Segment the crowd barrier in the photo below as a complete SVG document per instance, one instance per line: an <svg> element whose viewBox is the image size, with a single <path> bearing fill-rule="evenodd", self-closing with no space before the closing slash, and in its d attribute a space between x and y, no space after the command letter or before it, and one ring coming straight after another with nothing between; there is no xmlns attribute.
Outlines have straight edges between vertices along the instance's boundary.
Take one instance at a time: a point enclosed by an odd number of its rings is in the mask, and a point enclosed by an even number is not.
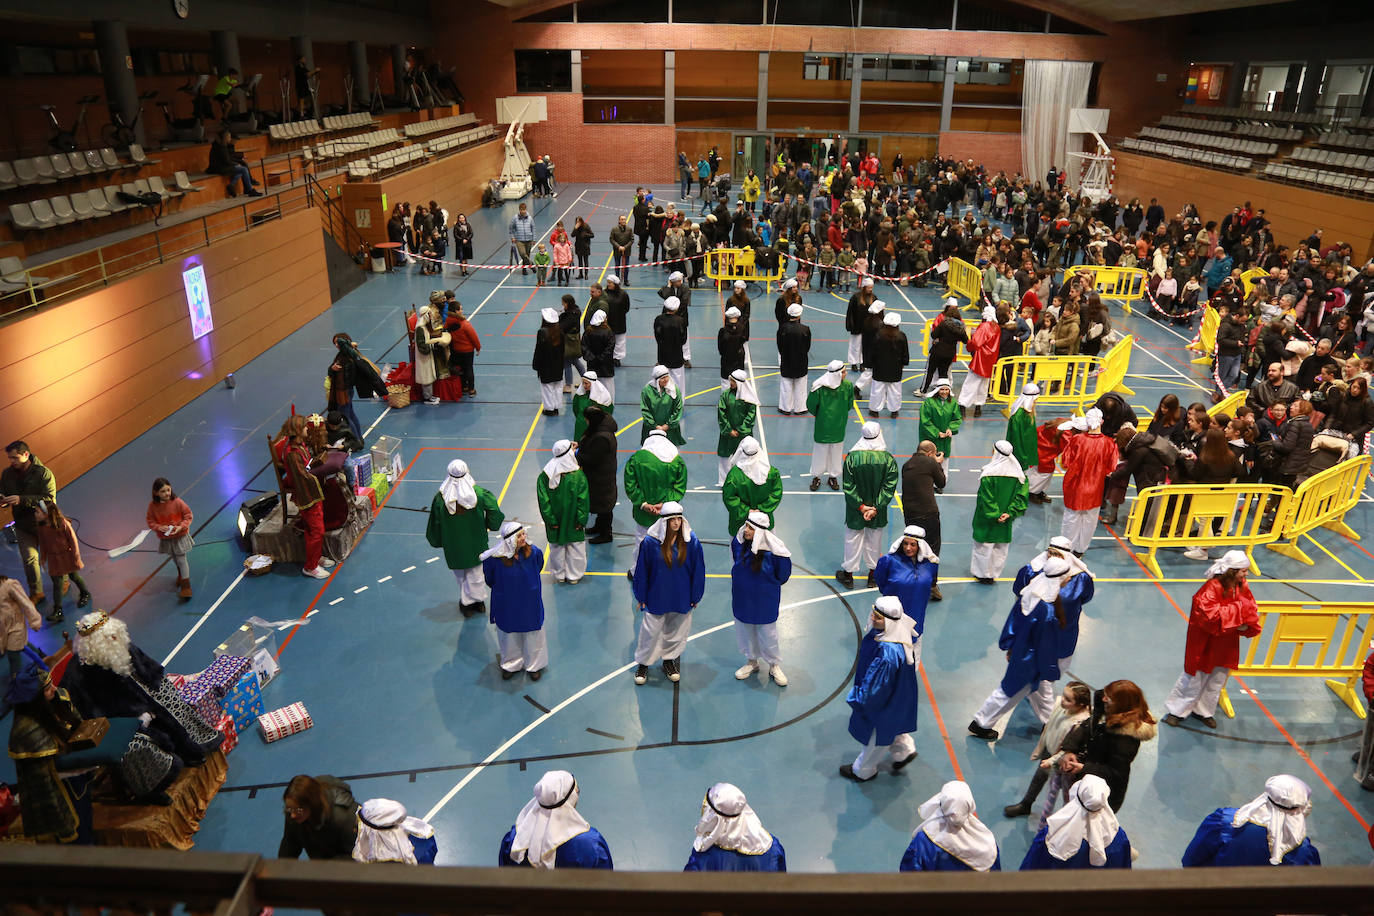
<svg viewBox="0 0 1374 916"><path fill-rule="evenodd" d="M771 292L771 285L779 281L784 273L781 261L776 269L768 273L758 273L754 249L737 249L719 248L706 251L704 268L707 276L719 284L739 280L764 283L766 291Z"/></svg>
<svg viewBox="0 0 1374 916"><path fill-rule="evenodd" d="M936 318L925 321L921 343L921 351L923 355L929 356L931 334ZM971 338L974 332L981 323L981 318L964 318L963 321L969 338ZM973 359L967 348L967 342L958 347L956 359L967 361Z"/></svg>
<svg viewBox="0 0 1374 916"><path fill-rule="evenodd" d="M1126 314L1133 314L1130 303L1146 297L1148 276L1145 270L1139 268L1084 265L1077 265L1066 269L1064 278L1066 283L1071 277L1086 274L1093 274L1095 289L1101 299L1120 301Z"/></svg>
<svg viewBox="0 0 1374 916"><path fill-rule="evenodd" d="M1284 523L1292 509L1294 494L1288 487L1263 484L1239 484L1207 485L1188 484L1149 487L1136 495L1126 529L1126 538L1134 546L1147 548L1147 553L1135 555L1155 578L1164 578L1155 554L1161 548L1224 547L1244 550L1250 561L1252 574L1260 574L1253 552L1255 546L1274 543L1282 537Z"/></svg>
<svg viewBox="0 0 1374 916"><path fill-rule="evenodd" d="M1216 339L1220 318L1218 310L1209 305L1204 307L1202 320L1199 327L1198 336L1186 345L1186 349L1200 353L1199 357L1192 360L1193 365L1210 365L1213 360L1213 356L1216 346Z"/></svg>
<svg viewBox="0 0 1374 916"><path fill-rule="evenodd" d="M1127 336L1103 356L1065 355L1008 357L998 360L989 388L989 400L1007 404L1004 415L1026 384L1034 382L1041 389L1038 404L1072 404L1075 415L1106 393L1112 391L1135 395L1124 383L1135 338Z"/></svg>
<svg viewBox="0 0 1374 916"><path fill-rule="evenodd" d="M1374 603L1344 603L1258 602L1262 634L1250 640L1240 665L1232 673L1245 677L1324 677L1329 688L1361 719L1367 718L1361 698L1360 681L1374 613ZM1227 691L1223 688L1218 705L1228 717L1235 717L1235 711Z"/></svg>
<svg viewBox="0 0 1374 916"><path fill-rule="evenodd" d="M960 297L970 300L964 308L981 305L982 293L981 272L973 265L956 257L950 257L948 261L948 270L946 276L947 291L945 297Z"/></svg>
<svg viewBox="0 0 1374 916"><path fill-rule="evenodd" d="M1248 389L1240 388L1206 409L1208 415L1214 417L1221 413L1234 417L1236 409L1245 403L1248 393Z"/></svg>
<svg viewBox="0 0 1374 916"><path fill-rule="evenodd" d="M1265 545L1270 549L1312 566L1314 562L1297 544L1297 538L1319 527L1325 527L1358 542L1360 535L1343 521L1344 514L1359 502L1373 459L1370 455L1363 455L1346 461L1310 477L1296 488L1290 515L1283 520L1282 541Z"/></svg>
<svg viewBox="0 0 1374 916"><path fill-rule="evenodd" d="M1262 279L1267 279L1269 275L1267 270L1256 268L1241 273L1241 279L1244 290L1244 295L1248 297L1256 282Z"/></svg>

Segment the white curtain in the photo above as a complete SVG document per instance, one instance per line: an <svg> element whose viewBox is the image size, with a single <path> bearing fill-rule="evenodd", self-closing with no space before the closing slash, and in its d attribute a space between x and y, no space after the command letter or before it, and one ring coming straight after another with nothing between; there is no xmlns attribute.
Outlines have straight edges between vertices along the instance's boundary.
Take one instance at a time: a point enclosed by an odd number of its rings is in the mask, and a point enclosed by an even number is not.
<svg viewBox="0 0 1374 916"><path fill-rule="evenodd" d="M1023 174L1031 181L1043 181L1051 166L1057 166L1062 170L1067 166L1077 167L1078 163L1068 163L1066 155L1070 109L1085 107L1093 65L1090 61L1026 60L1023 79L1022 144Z"/></svg>

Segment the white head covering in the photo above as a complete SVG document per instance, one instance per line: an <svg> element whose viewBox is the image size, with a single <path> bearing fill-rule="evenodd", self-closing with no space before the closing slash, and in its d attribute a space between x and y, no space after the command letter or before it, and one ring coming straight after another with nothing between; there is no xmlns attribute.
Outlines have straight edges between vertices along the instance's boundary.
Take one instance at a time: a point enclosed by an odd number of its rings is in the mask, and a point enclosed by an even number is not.
<svg viewBox="0 0 1374 916"><path fill-rule="evenodd" d="M456 512L458 506L471 510L476 504L478 499L468 466L463 460L455 459L447 466L447 476L440 486L439 491L443 498L446 508L451 514Z"/></svg>
<svg viewBox="0 0 1374 916"><path fill-rule="evenodd" d="M947 307L952 305L957 307L959 304L958 298L952 296L945 299L943 305Z"/></svg>
<svg viewBox="0 0 1374 916"><path fill-rule="evenodd" d="M939 559L925 539L926 535L925 529L917 525L906 525L901 536L891 544L888 553L897 553L907 537L914 538L918 541L918 549L916 557L917 562L931 562L938 563Z"/></svg>
<svg viewBox="0 0 1374 916"><path fill-rule="evenodd" d="M736 280L733 285L733 290L742 292L747 289L747 285L745 281L741 280Z"/></svg>
<svg viewBox="0 0 1374 916"><path fill-rule="evenodd" d="M1046 850L1059 861L1069 861L1087 841L1090 865L1101 867L1106 863L1105 849L1114 839L1120 828L1117 817L1108 804L1109 788L1105 780L1095 775L1085 775L1070 790L1068 803L1047 819Z"/></svg>
<svg viewBox="0 0 1374 916"><path fill-rule="evenodd" d="M1305 817L1311 811L1310 788L1303 780L1290 775L1275 775L1265 782L1265 792L1252 801L1236 809L1231 826L1238 828L1248 822L1261 825L1267 829L1271 865L1280 865L1283 857L1301 844L1305 837Z"/></svg>
<svg viewBox="0 0 1374 916"><path fill-rule="evenodd" d="M759 855L768 851L773 842L773 837L763 826L740 789L730 783L718 783L707 790L703 801L701 818L696 826L693 847L697 852L704 852L714 846L748 855Z"/></svg>
<svg viewBox="0 0 1374 916"><path fill-rule="evenodd" d="M1208 577L1215 577L1221 575L1229 570L1238 569L1249 569L1251 564L1249 558L1245 552L1240 550L1229 550L1221 558L1212 563L1207 572Z"/></svg>
<svg viewBox="0 0 1374 916"><path fill-rule="evenodd" d="M593 314L589 320L589 324L594 327L598 327L604 325L606 321L606 315L603 309L598 308Z"/></svg>
<svg viewBox="0 0 1374 916"><path fill-rule="evenodd" d="M790 278L782 282L781 289L786 290L796 289L798 284L795 278Z"/></svg>
<svg viewBox="0 0 1374 916"><path fill-rule="evenodd" d="M938 393L939 389L944 388L952 388L951 380L947 377L943 377L935 379L929 392L932 396Z"/></svg>
<svg viewBox="0 0 1374 916"><path fill-rule="evenodd" d="M1013 415L1019 410L1024 409L1029 413L1034 411L1037 398L1042 391L1036 383L1032 382L1023 386L1022 392L1012 404L1009 415Z"/></svg>
<svg viewBox="0 0 1374 916"><path fill-rule="evenodd" d="M924 832L931 842L975 871L988 871L997 859L998 853L996 840L990 829L976 817L973 795L964 781L951 781L944 784L939 793L920 805L917 812L923 820L916 832Z"/></svg>
<svg viewBox="0 0 1374 916"><path fill-rule="evenodd" d="M874 300L868 307L867 312L874 315L881 314L885 309L885 303L880 300Z"/></svg>
<svg viewBox="0 0 1374 916"><path fill-rule="evenodd" d="M606 282L619 286L621 283L621 281L617 274L611 274L606 277Z"/></svg>
<svg viewBox="0 0 1374 916"><path fill-rule="evenodd" d="M669 296L664 301L664 308L669 312L676 312L680 306L680 299L676 296Z"/></svg>
<svg viewBox="0 0 1374 916"><path fill-rule="evenodd" d="M736 319L740 318L742 314L738 308L734 306L730 306L725 310L724 315L727 319L733 318Z"/></svg>
<svg viewBox="0 0 1374 916"><path fill-rule="evenodd" d="M541 317L543 321L556 324L559 318L559 312L552 308L545 308L541 310Z"/></svg>
<svg viewBox="0 0 1374 916"><path fill-rule="evenodd" d="M756 485L763 485L766 481L771 470L771 463L758 440L751 436L745 436L739 443L731 460L731 465L737 467Z"/></svg>
<svg viewBox="0 0 1374 916"><path fill-rule="evenodd" d="M358 812L358 828L352 859L361 862L403 862L409 864L417 864L410 836L429 837L433 835L433 826L418 818L409 817L403 805L390 799L378 798L364 802Z"/></svg>
<svg viewBox="0 0 1374 916"><path fill-rule="evenodd" d="M851 447L851 451L863 451L870 450L887 451L881 427L875 421L868 421L863 425L860 439Z"/></svg>
<svg viewBox="0 0 1374 916"><path fill-rule="evenodd" d="M888 312L884 315L883 324L890 327L898 327L901 323L901 318L899 314L895 312Z"/></svg>
<svg viewBox="0 0 1374 916"><path fill-rule="evenodd" d="M1086 432L1088 428L1086 417L1082 416L1075 416L1058 426L1059 431L1065 431Z"/></svg>
<svg viewBox="0 0 1374 916"><path fill-rule="evenodd" d="M845 371L845 364L839 360L832 360L827 365L826 370L811 386L811 390L816 390L822 387L833 389L837 388Z"/></svg>
<svg viewBox="0 0 1374 916"><path fill-rule="evenodd" d="M684 279L684 274L680 271L673 271L668 278L670 283L681 283Z"/></svg>
<svg viewBox="0 0 1374 916"><path fill-rule="evenodd" d="M1020 607L1023 616L1029 616L1041 601L1053 604L1056 599L1071 567L1070 563L1062 557L1050 557L1045 560L1043 569L1028 582L1021 592Z"/></svg>
<svg viewBox="0 0 1374 916"><path fill-rule="evenodd" d="M897 643L903 647L907 664L915 664L914 631L916 621L905 613L900 600L895 596L882 596L876 600L874 607L886 620L885 627L881 635L875 637L875 641Z"/></svg>
<svg viewBox="0 0 1374 916"><path fill-rule="evenodd" d="M516 538L519 532L525 530L524 524L514 519L509 519L500 525L498 542L490 548L480 554L480 559L485 560L492 557L501 558L514 557L516 549Z"/></svg>
<svg viewBox="0 0 1374 916"><path fill-rule="evenodd" d="M737 388L736 395L739 400L759 406L760 402L754 386L747 373L742 369L736 369L731 374L730 378L736 382Z"/></svg>
<svg viewBox="0 0 1374 916"><path fill-rule="evenodd" d="M984 306L981 312L981 321L996 321L997 316L995 307L988 305L990 306Z"/></svg>
<svg viewBox="0 0 1374 916"><path fill-rule="evenodd" d="M767 551L781 557L790 557L790 551L782 540L772 529L772 525L766 513L759 510L752 510L748 515L746 523L740 526L735 536L743 543L743 535L745 528L751 526L755 529L752 541L752 552Z"/></svg>
<svg viewBox="0 0 1374 916"><path fill-rule="evenodd" d="M656 429L650 432L641 447L642 450L647 450L662 462L670 463L679 457L679 451L676 445L669 439L664 431Z"/></svg>
<svg viewBox="0 0 1374 916"><path fill-rule="evenodd" d="M874 279L871 277L864 277L860 283L861 287L870 289L874 287Z"/></svg>
<svg viewBox="0 0 1374 916"><path fill-rule="evenodd" d="M669 383L666 389L672 397L677 398L679 393L676 383L672 378L671 374L667 368L660 364L653 367L651 371L651 384L653 384L665 376L669 378Z"/></svg>
<svg viewBox="0 0 1374 916"><path fill-rule="evenodd" d="M798 303L792 303L786 308L786 313L789 317L796 318L800 317L803 313L803 307Z"/></svg>
<svg viewBox="0 0 1374 916"><path fill-rule="evenodd" d="M1050 538L1049 546L1059 551L1065 561L1069 563L1070 568L1068 573L1064 576L1064 581L1073 576L1081 573L1093 576L1091 571L1082 560L1073 554L1071 541L1063 535L1056 535ZM1034 573L1039 573L1050 556L1047 549L1036 555L1028 564Z"/></svg>
<svg viewBox="0 0 1374 916"><path fill-rule="evenodd" d="M690 540L692 533L690 525L683 514L683 508L680 502L669 501L662 504L658 518L649 528L647 534L653 537L661 543L666 537L668 520L673 517L682 517L682 537L684 542Z"/></svg>
<svg viewBox="0 0 1374 916"><path fill-rule="evenodd" d="M556 442L552 449L552 458L545 464L543 469L548 478L549 489L557 489L562 475L578 469L579 465L570 440L563 439Z"/></svg>
<svg viewBox="0 0 1374 916"><path fill-rule="evenodd" d="M1025 482L1025 474L1019 462L1014 455L1014 450L1010 442L1006 440L998 440L995 444L993 458L981 469L980 477L987 477L1002 476L1015 478L1019 481Z"/></svg>
<svg viewBox="0 0 1374 916"><path fill-rule="evenodd" d="M588 394L592 401L604 407L611 407L613 400L609 390L594 371L589 370L582 374L583 379L591 383Z"/></svg>
<svg viewBox="0 0 1374 916"><path fill-rule="evenodd" d="M1098 408L1094 407L1086 411L1084 415L1084 422L1089 430L1101 428L1104 418L1102 411Z"/></svg>
<svg viewBox="0 0 1374 916"><path fill-rule="evenodd" d="M558 848L567 841L590 830L590 825L576 810L579 793L575 778L568 771L556 770L545 773L535 785L533 798L526 804L517 817L510 855L514 862L527 862L533 867L553 869Z"/></svg>

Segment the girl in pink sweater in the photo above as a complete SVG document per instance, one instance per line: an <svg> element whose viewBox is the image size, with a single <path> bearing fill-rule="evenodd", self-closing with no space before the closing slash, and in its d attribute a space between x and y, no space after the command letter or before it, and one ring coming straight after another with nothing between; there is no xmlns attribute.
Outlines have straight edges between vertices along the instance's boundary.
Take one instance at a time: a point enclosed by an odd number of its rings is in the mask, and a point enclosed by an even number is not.
<svg viewBox="0 0 1374 916"><path fill-rule="evenodd" d="M168 479L159 477L152 484L152 498L146 514L147 525L159 538L159 552L172 557L178 574L177 585L179 597L183 600L191 599L192 595L187 556L195 544L189 530L194 517L186 503L175 495Z"/></svg>

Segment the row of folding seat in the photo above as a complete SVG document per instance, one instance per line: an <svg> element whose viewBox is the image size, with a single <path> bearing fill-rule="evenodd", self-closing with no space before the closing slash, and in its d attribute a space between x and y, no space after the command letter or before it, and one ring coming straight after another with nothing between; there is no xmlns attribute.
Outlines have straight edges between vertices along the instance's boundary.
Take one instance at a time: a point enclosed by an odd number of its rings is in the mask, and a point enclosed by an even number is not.
<svg viewBox="0 0 1374 916"><path fill-rule="evenodd" d="M129 209L130 205L119 199L119 193L134 194L156 193L164 200L180 197L186 193L201 190L191 184L186 171L177 171L174 176L174 187L168 187L160 175L119 185L114 185L22 203L11 204L8 209L14 228L25 230L44 229L88 219L103 217Z"/></svg>
<svg viewBox="0 0 1374 916"><path fill-rule="evenodd" d="M1144 127L1140 132L1141 137L1185 143L1189 143L1214 149L1232 151L1256 155L1274 155L1277 151L1277 144L1189 131L1171 130L1153 127Z"/></svg>
<svg viewBox="0 0 1374 916"><path fill-rule="evenodd" d="M79 176L140 166L149 160L139 145L132 145L130 149L130 163L123 162L112 148L39 156L0 163L0 190L6 190L16 187L53 183Z"/></svg>
<svg viewBox="0 0 1374 916"><path fill-rule="evenodd" d="M489 125L480 127L427 141L426 146L430 153L440 152L489 138L497 133L496 127Z"/></svg>
<svg viewBox="0 0 1374 916"><path fill-rule="evenodd" d="M423 146L413 145L370 156L365 159L354 160L347 165L349 178L358 179L368 178L379 172L390 170L425 158L427 154Z"/></svg>
<svg viewBox="0 0 1374 916"><path fill-rule="evenodd" d="M476 123L476 115L471 113L466 113L460 115L413 123L405 126L404 131L407 137L420 137Z"/></svg>
<svg viewBox="0 0 1374 916"><path fill-rule="evenodd" d="M403 137L394 127L381 130L357 134L336 140L323 142L316 145L314 155L319 158L326 159L345 156L376 147L402 142Z"/></svg>
<svg viewBox="0 0 1374 916"><path fill-rule="evenodd" d="M1360 134L1354 134L1344 129L1320 133L1319 140L1325 146L1374 150L1374 135Z"/></svg>
<svg viewBox="0 0 1374 916"><path fill-rule="evenodd" d="M1282 178L1290 180L1316 184L1338 191L1344 191L1368 194L1374 193L1374 178L1367 178L1352 174L1286 165L1281 163L1269 163L1263 172L1266 176Z"/></svg>
<svg viewBox="0 0 1374 916"><path fill-rule="evenodd" d="M1239 107L1212 107L1208 106L1205 113L1210 117L1296 124L1321 125L1329 121L1330 117L1324 114L1281 111L1258 110L1243 106ZM1186 106L1179 113L1184 114L1196 114L1198 109L1192 106Z"/></svg>
<svg viewBox="0 0 1374 916"><path fill-rule="evenodd" d="M271 139L281 141L297 139L315 135L325 131L316 120L306 120L273 124L269 126L269 135Z"/></svg>
<svg viewBox="0 0 1374 916"><path fill-rule="evenodd" d="M325 129L331 131L351 129L372 125L373 121L370 112L359 112L345 115L326 117L323 122Z"/></svg>
<svg viewBox="0 0 1374 916"><path fill-rule="evenodd" d="M1374 171L1374 157L1319 148L1301 148L1294 151L1291 158L1297 161L1303 161L1332 166L1339 168L1352 168L1361 171Z"/></svg>
<svg viewBox="0 0 1374 916"><path fill-rule="evenodd" d="M1301 139L1302 131L1296 128L1284 127L1276 125L1236 124L1228 120L1212 120L1202 117L1165 116L1160 119L1160 126L1204 131L1214 133L1237 133L1253 138L1289 142Z"/></svg>
<svg viewBox="0 0 1374 916"><path fill-rule="evenodd" d="M1247 156L1240 156L1189 147L1177 146L1170 144L1132 138L1124 138L1120 144L1122 148L1182 159L1186 159L1209 165L1216 165L1239 170L1249 170L1253 165L1253 160Z"/></svg>
<svg viewBox="0 0 1374 916"><path fill-rule="evenodd" d="M1349 122L1348 126L1357 129L1374 129L1374 116L1364 116Z"/></svg>

